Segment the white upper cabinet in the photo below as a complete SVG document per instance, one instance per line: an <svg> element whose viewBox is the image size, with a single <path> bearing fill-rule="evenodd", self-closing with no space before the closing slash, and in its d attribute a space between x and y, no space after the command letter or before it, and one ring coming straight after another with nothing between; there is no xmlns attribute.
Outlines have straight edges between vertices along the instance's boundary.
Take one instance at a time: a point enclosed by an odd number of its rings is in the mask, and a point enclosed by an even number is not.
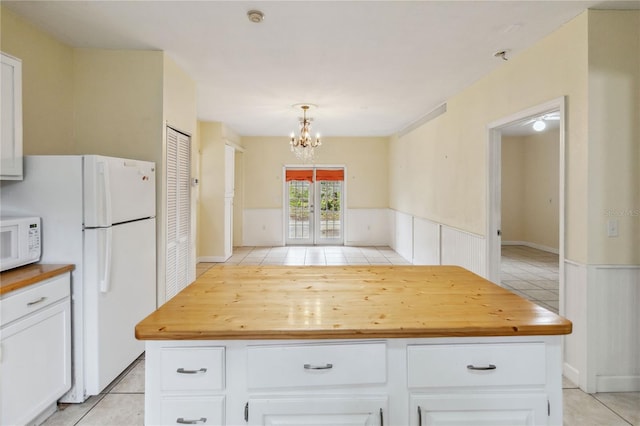
<svg viewBox="0 0 640 426"><path fill-rule="evenodd" d="M20 60L1 52L0 91L1 102L0 109L1 126L0 131L0 179L9 180L22 180L23 176L22 117L22 79L21 75L22 65Z"/></svg>

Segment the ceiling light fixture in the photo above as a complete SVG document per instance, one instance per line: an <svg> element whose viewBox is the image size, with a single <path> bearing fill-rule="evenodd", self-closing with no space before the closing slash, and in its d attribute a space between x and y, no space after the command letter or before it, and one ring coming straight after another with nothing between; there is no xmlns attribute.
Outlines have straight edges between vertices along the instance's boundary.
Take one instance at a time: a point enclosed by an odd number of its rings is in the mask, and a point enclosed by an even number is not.
<svg viewBox="0 0 640 426"><path fill-rule="evenodd" d="M541 119L537 119L539 120L534 121L532 126L534 130L539 132L543 131L546 127L546 122Z"/></svg>
<svg viewBox="0 0 640 426"><path fill-rule="evenodd" d="M312 107L308 104L304 104L299 106L303 111L303 116L300 120L300 133L297 138L292 131L290 139L290 146L291 150L299 160L305 162L313 161L315 152L315 148L321 146L321 141L318 133L314 140L310 135L311 129L310 124L311 118L306 118L306 112Z"/></svg>
<svg viewBox="0 0 640 426"><path fill-rule="evenodd" d="M250 10L247 12L247 16L250 21L254 23L261 23L264 19L264 13L258 10Z"/></svg>

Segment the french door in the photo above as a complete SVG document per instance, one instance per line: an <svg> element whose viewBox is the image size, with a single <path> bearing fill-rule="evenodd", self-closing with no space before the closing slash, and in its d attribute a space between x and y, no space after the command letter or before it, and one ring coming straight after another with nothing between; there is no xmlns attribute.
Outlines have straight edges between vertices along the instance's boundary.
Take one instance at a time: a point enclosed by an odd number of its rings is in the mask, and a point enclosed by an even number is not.
<svg viewBox="0 0 640 426"><path fill-rule="evenodd" d="M287 168L285 173L286 179L285 193L286 207L285 217L286 240L287 245L308 245L321 244L342 245L344 240L343 200L344 188L344 168L325 168L315 167L313 168Z"/></svg>

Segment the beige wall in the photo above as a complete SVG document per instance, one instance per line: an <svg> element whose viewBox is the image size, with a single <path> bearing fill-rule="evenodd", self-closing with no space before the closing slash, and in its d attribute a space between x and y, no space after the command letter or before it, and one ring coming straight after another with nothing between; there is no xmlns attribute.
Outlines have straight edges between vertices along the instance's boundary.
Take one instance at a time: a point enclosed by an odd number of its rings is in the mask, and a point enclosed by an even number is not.
<svg viewBox="0 0 640 426"><path fill-rule="evenodd" d="M2 8L1 46L4 51L23 60L23 104L24 154L96 154L154 161L157 167L157 213L159 301L164 299L164 143L165 122L189 134L196 134L196 105L195 82L172 60L161 51L133 51L72 48L57 41L6 9ZM193 217L195 218L195 197L193 197ZM194 156L197 152L197 139L195 139ZM195 243L192 250L195 261ZM195 277L195 265L192 272Z"/></svg>
<svg viewBox="0 0 640 426"><path fill-rule="evenodd" d="M346 166L347 174L345 178L347 200L346 208L388 208L388 137L329 137L323 139L321 147L316 150L316 165L337 165ZM290 150L288 137L242 137L242 143L246 150L244 154L244 208L249 209L281 209L283 205L283 165L300 165Z"/></svg>
<svg viewBox="0 0 640 426"><path fill-rule="evenodd" d="M518 241L530 243L545 248L559 250L559 131L555 128L542 133L520 137L502 137L502 208L501 221L502 241Z"/></svg>
<svg viewBox="0 0 640 426"><path fill-rule="evenodd" d="M224 195L225 191L224 180L225 159L224 150L225 143L223 137L223 124L218 122L199 122L200 154L199 214L198 239L198 256L222 256L224 252L224 220Z"/></svg>
<svg viewBox="0 0 640 426"><path fill-rule="evenodd" d="M22 60L23 96L23 147L25 155L45 154L69 154L74 152L73 105L73 49L57 41L7 9L0 7L0 50Z"/></svg>
<svg viewBox="0 0 640 426"><path fill-rule="evenodd" d="M589 16L589 187L588 215L589 219L589 263L604 264L640 264L640 11L590 11ZM606 232L608 220L618 220L619 238L609 238Z"/></svg>
<svg viewBox="0 0 640 426"><path fill-rule="evenodd" d="M567 96L566 161L566 217L566 253L568 258L578 261L586 261L587 158L587 133L588 121L587 98L587 34L588 14L584 13L529 49L500 64L499 68L449 100L446 113L406 135L393 139L390 152L390 205L394 209L481 235L486 235L487 124L504 117L562 96Z"/></svg>
<svg viewBox="0 0 640 426"><path fill-rule="evenodd" d="M163 53L159 51L135 51L91 49L75 49L74 78L75 108L74 120L77 140L74 154L95 154L130 158L151 161L161 164L162 157Z"/></svg>

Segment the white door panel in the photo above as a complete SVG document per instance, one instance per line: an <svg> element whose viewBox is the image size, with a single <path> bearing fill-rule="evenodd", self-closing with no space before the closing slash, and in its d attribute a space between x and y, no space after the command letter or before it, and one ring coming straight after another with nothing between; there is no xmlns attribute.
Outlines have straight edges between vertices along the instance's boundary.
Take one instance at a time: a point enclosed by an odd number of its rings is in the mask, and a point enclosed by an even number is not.
<svg viewBox="0 0 640 426"><path fill-rule="evenodd" d="M85 227L102 227L137 219L155 216L155 165L151 162L90 155L85 157L84 167L85 223Z"/></svg>
<svg viewBox="0 0 640 426"><path fill-rule="evenodd" d="M134 332L135 325L155 309L156 301L155 218L117 225L109 229L85 229L85 256L87 267L85 277L86 353L86 385L89 394L96 394L103 390L107 385L144 351L144 343L135 339ZM107 249L109 232L111 235L111 258L109 263ZM108 286L103 284L105 277L108 277Z"/></svg>

